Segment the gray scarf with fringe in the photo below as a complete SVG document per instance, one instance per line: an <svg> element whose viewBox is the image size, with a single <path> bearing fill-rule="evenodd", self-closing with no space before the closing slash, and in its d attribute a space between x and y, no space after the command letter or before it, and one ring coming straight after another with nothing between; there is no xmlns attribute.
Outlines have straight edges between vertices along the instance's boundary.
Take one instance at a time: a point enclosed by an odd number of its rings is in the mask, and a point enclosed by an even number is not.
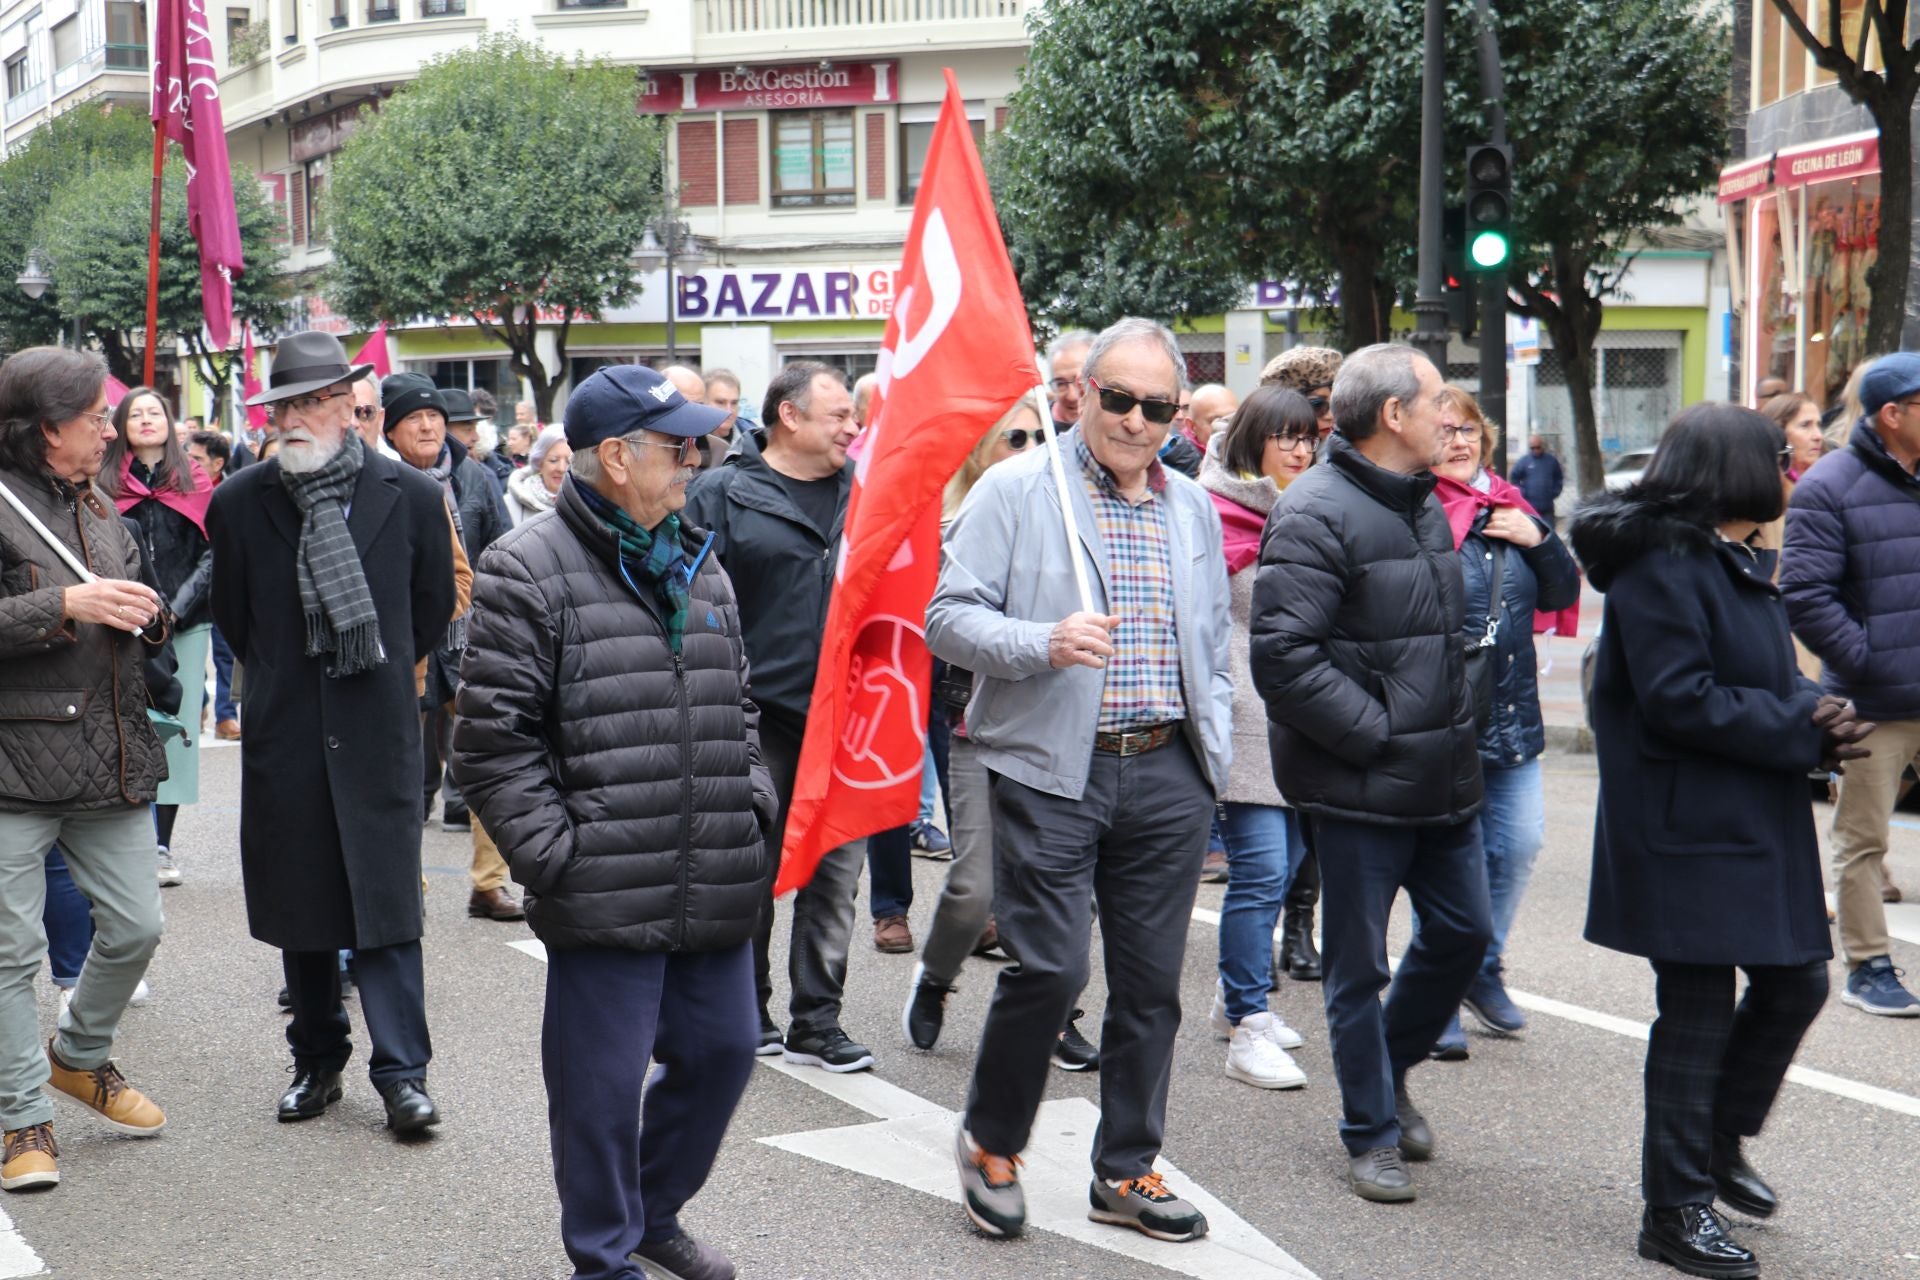
<svg viewBox="0 0 1920 1280"><path fill-rule="evenodd" d="M328 677L348 676L370 670L387 660L378 630L378 618L357 552L347 528L345 510L364 462L364 447L359 436L349 428L341 449L324 466L309 472L281 471L281 482L303 519L296 557L297 578L306 626L306 656L331 656Z"/></svg>

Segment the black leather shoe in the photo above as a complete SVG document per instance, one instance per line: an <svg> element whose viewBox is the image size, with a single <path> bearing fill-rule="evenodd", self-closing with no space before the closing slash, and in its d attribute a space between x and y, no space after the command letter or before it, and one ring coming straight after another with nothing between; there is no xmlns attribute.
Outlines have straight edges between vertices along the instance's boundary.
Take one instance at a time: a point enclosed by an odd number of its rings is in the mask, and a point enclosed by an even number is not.
<svg viewBox="0 0 1920 1280"><path fill-rule="evenodd" d="M1720 1200L1732 1208L1748 1216L1761 1219L1771 1216L1778 1208L1778 1197L1746 1160L1740 1149L1741 1139L1732 1135L1714 1134L1710 1169Z"/></svg>
<svg viewBox="0 0 1920 1280"><path fill-rule="evenodd" d="M1288 907L1284 913L1281 945L1278 966L1294 981L1320 982L1323 976L1320 957L1312 941L1313 909Z"/></svg>
<svg viewBox="0 0 1920 1280"><path fill-rule="evenodd" d="M1728 1237L1723 1219L1707 1204L1688 1204L1673 1208L1645 1208L1637 1247L1641 1257L1666 1263L1685 1274L1719 1280L1750 1280L1760 1274L1755 1254Z"/></svg>
<svg viewBox="0 0 1920 1280"><path fill-rule="evenodd" d="M402 1080L381 1090L389 1127L397 1134L407 1134L421 1131L440 1122L440 1116L421 1080Z"/></svg>
<svg viewBox="0 0 1920 1280"><path fill-rule="evenodd" d="M1412 1102L1403 1084L1395 1090L1396 1105L1401 1133L1398 1149L1408 1161L1425 1161L1432 1158L1434 1138L1428 1123Z"/></svg>
<svg viewBox="0 0 1920 1280"><path fill-rule="evenodd" d="M276 1118L282 1122L293 1122L321 1116L329 1105L342 1097L341 1072L309 1067L296 1066L292 1083L279 1101Z"/></svg>

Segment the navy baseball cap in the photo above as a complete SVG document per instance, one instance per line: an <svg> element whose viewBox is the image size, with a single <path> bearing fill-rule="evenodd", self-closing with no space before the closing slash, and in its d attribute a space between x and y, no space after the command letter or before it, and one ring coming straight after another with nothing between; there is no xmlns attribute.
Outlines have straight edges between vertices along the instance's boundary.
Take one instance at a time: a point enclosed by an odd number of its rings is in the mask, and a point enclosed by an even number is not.
<svg viewBox="0 0 1920 1280"><path fill-rule="evenodd" d="M569 446L576 450L590 449L603 440L626 436L643 429L689 438L709 435L727 420L727 411L690 402L672 383L655 370L644 366L623 364L603 367L584 380L569 396L564 412L565 434Z"/></svg>
<svg viewBox="0 0 1920 1280"><path fill-rule="evenodd" d="M1870 367L1862 379L1859 390L1862 406L1868 418L1874 418L1885 405L1908 397L1920 391L1920 354L1897 352L1881 358Z"/></svg>

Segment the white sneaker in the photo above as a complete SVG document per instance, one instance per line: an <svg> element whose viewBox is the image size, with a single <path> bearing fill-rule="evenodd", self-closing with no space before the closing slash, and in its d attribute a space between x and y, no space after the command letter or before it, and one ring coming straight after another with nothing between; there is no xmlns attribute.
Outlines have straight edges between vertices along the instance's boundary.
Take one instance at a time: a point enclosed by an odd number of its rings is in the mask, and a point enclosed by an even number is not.
<svg viewBox="0 0 1920 1280"><path fill-rule="evenodd" d="M144 1006L150 1001L152 992L147 981L143 978L138 983L129 1000L129 1006Z"/></svg>
<svg viewBox="0 0 1920 1280"><path fill-rule="evenodd" d="M183 874L167 846L157 846L157 872L159 885L163 887L179 886L183 881Z"/></svg>
<svg viewBox="0 0 1920 1280"><path fill-rule="evenodd" d="M1210 1028L1219 1040L1232 1040L1234 1027L1226 1012L1223 983L1217 982L1209 1019ZM1284 1050L1296 1049L1304 1045L1304 1038L1299 1032L1288 1025L1281 1016L1270 1011L1271 1023L1269 1034L1278 1046Z"/></svg>
<svg viewBox="0 0 1920 1280"><path fill-rule="evenodd" d="M1236 1028L1228 1049L1225 1073L1229 1078L1263 1089L1289 1089L1303 1087L1307 1082L1306 1074L1272 1038L1272 1014L1263 1012L1248 1016Z"/></svg>

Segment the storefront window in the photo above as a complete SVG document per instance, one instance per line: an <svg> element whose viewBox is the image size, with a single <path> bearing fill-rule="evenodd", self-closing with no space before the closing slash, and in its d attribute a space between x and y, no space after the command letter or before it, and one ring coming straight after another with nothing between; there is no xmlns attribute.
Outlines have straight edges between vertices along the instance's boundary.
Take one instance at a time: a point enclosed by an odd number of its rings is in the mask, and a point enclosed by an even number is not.
<svg viewBox="0 0 1920 1280"><path fill-rule="evenodd" d="M1786 230L1780 215L1782 202L1798 198L1792 193L1774 195L1757 203L1753 244L1757 256L1752 299L1757 333L1754 367L1748 374L1753 386L1770 377L1784 378L1791 386L1798 386L1796 359L1798 297L1789 281L1788 258L1790 247L1782 240Z"/></svg>
<svg viewBox="0 0 1920 1280"><path fill-rule="evenodd" d="M779 208L853 205L855 198L855 172L853 112L842 110L773 113L770 118L773 143L771 155L773 207Z"/></svg>
<svg viewBox="0 0 1920 1280"><path fill-rule="evenodd" d="M1854 365L1867 358L1866 335L1870 297L1866 274L1877 258L1880 183L1877 175L1851 181L1818 185L1807 189L1808 223L1805 306L1808 327L1806 369L1800 384L1811 394L1829 404L1839 396Z"/></svg>

